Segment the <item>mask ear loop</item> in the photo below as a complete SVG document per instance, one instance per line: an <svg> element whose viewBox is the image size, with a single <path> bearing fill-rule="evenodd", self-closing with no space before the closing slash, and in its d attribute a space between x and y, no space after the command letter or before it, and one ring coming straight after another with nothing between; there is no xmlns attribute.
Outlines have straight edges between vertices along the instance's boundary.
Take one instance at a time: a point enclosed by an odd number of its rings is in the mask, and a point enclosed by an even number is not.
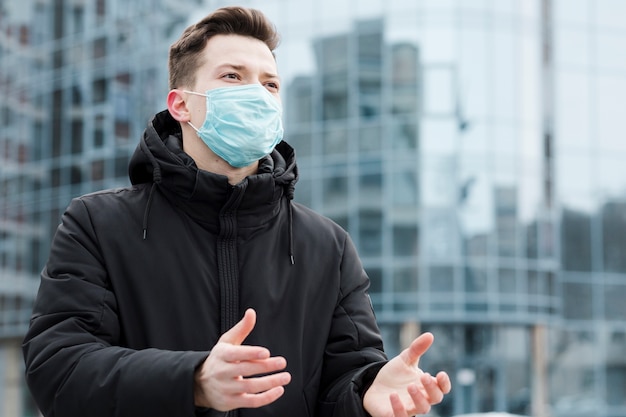
<svg viewBox="0 0 626 417"><path fill-rule="evenodd" d="M191 122L192 121L188 121L187 124L193 128L196 132L199 132L198 128L195 127Z"/></svg>
<svg viewBox="0 0 626 417"><path fill-rule="evenodd" d="M208 94L200 93L188 90L182 90L183 92L194 95L202 96L206 97L207 95Z"/></svg>
<svg viewBox="0 0 626 417"><path fill-rule="evenodd" d="M182 90L183 92L194 95L207 97L207 94L200 93L188 90ZM192 127L195 131L199 133L199 129L192 124L191 121L188 121L187 124Z"/></svg>

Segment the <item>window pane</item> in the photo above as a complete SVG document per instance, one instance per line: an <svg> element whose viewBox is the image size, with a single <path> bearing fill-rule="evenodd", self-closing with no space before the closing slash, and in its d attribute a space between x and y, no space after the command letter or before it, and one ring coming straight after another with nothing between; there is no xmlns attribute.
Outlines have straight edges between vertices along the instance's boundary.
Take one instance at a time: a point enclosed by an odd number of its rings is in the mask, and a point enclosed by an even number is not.
<svg viewBox="0 0 626 417"><path fill-rule="evenodd" d="M607 320L615 320L625 322L626 320L626 285L617 284L615 285L606 284L604 289L605 293L605 303L604 301L605 316ZM626 355L626 350L624 350L624 354Z"/></svg>
<svg viewBox="0 0 626 417"><path fill-rule="evenodd" d="M563 314L565 318L574 320L579 319L583 320L592 318L592 288L590 284L578 283L563 283Z"/></svg>
<svg viewBox="0 0 626 417"><path fill-rule="evenodd" d="M589 216L584 213L565 209L562 215L561 235L562 255L562 265L565 270L574 271L591 271L591 221Z"/></svg>

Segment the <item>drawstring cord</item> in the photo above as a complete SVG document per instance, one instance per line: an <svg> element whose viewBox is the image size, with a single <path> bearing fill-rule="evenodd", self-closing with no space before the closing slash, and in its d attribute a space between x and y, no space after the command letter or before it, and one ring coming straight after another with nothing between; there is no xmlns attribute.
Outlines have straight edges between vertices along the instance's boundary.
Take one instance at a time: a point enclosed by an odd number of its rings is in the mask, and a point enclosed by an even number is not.
<svg viewBox="0 0 626 417"><path fill-rule="evenodd" d="M144 212L142 228L143 226L143 240L146 240L147 234L148 219L154 193L155 190L157 185L156 183L152 183L147 203Z"/></svg>
<svg viewBox="0 0 626 417"><path fill-rule="evenodd" d="M293 214L292 201L294 198L295 185L294 182L289 182L286 187L286 196L288 200L288 223L289 245L289 254L291 265L295 265L294 249L293 234Z"/></svg>
<svg viewBox="0 0 626 417"><path fill-rule="evenodd" d="M293 233L293 213L291 200L287 203L289 204L288 208L289 226L288 224L289 232L289 254L291 262L291 266L295 264L294 254Z"/></svg>
<svg viewBox="0 0 626 417"><path fill-rule="evenodd" d="M146 240L147 236L148 219L154 193L156 189L157 184L161 182L161 171L158 163L156 159L153 154L149 150L147 145L144 140L140 140L140 147L143 152L149 159L153 168L153 180L148 199L144 212L143 220L142 224L143 232L143 240Z"/></svg>

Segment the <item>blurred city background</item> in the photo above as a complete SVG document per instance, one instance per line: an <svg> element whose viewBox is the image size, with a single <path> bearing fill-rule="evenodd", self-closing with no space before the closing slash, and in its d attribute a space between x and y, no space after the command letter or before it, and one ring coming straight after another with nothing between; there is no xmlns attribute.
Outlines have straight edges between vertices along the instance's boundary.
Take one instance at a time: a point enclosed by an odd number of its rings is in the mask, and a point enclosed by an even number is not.
<svg viewBox="0 0 626 417"><path fill-rule="evenodd" d="M29 417L39 415L25 386L20 346L53 233L71 197L100 189L128 185L127 163L149 118L166 105L168 47L185 27L219 6L237 4L262 9L283 35L276 54L282 79L286 140L296 148L301 175L295 199L334 219L352 234L372 283L371 296L389 355L396 355L412 337L425 330L435 333L435 344L420 364L428 371L446 370L453 378L454 390L431 414L446 417L462 413L497 410L537 417L626 417L626 0L242 0L238 2L190 0L0 0L0 416Z"/></svg>

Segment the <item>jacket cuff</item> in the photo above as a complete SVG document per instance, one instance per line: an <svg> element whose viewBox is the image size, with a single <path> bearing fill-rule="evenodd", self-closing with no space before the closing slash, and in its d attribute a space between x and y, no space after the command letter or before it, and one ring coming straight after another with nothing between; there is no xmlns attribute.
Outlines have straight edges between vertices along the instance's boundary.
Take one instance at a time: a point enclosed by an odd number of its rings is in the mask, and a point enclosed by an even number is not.
<svg viewBox="0 0 626 417"><path fill-rule="evenodd" d="M373 363L363 368L358 372L354 375L351 381L354 385L357 392L362 400L365 393L369 388L380 370L388 361L379 362Z"/></svg>
<svg viewBox="0 0 626 417"><path fill-rule="evenodd" d="M379 371L388 362L382 361L369 364L360 369L348 379L345 380L343 387L339 384L331 390L330 398L320 403L318 411L320 415L336 417L369 417L363 406L363 396L374 380ZM336 400L329 399L336 396Z"/></svg>

